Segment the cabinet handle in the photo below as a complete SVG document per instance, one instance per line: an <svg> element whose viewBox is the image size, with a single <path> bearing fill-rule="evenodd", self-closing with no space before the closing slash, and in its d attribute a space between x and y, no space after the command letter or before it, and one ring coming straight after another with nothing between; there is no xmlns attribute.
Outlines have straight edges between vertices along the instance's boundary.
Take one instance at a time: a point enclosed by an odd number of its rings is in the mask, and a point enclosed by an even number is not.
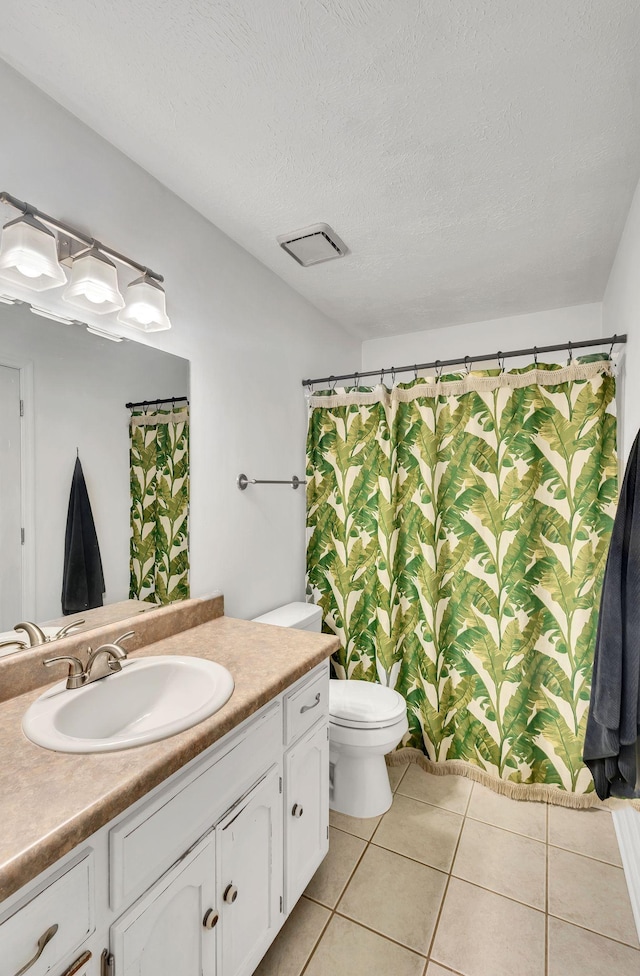
<svg viewBox="0 0 640 976"><path fill-rule="evenodd" d="M219 919L219 913L214 909L210 907L205 914L203 920L203 924L204 928L208 930L212 930L216 926Z"/></svg>
<svg viewBox="0 0 640 976"><path fill-rule="evenodd" d="M53 924L37 939L37 950L35 954L14 976L23 976L38 960L41 956L45 948L55 935L58 930L58 924Z"/></svg>
<svg viewBox="0 0 640 976"><path fill-rule="evenodd" d="M62 975L63 976L75 976L79 971L92 957L92 953L87 950L80 955Z"/></svg>
<svg viewBox="0 0 640 976"><path fill-rule="evenodd" d="M304 713L314 708L320 704L321 697L321 693L319 691L315 697L313 704L309 705L305 705L300 708L300 714Z"/></svg>
<svg viewBox="0 0 640 976"><path fill-rule="evenodd" d="M301 818L303 815L303 807L296 803L293 807L291 813L294 818Z"/></svg>
<svg viewBox="0 0 640 976"><path fill-rule="evenodd" d="M225 903L230 904L234 903L238 896L238 890L236 886L230 883L225 890L223 896Z"/></svg>

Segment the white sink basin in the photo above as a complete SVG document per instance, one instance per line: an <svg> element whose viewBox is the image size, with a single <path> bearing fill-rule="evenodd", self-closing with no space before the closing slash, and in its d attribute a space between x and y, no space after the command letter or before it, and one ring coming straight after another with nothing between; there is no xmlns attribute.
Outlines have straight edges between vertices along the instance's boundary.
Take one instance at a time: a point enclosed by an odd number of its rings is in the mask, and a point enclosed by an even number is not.
<svg viewBox="0 0 640 976"><path fill-rule="evenodd" d="M67 690L63 681L48 690L30 706L24 716L22 725L25 735L36 744L55 751L75 753L93 753L120 750L166 738L193 726L218 711L229 700L234 688L233 676L222 665L199 658L183 656L156 656L123 661L121 671L74 690Z"/></svg>

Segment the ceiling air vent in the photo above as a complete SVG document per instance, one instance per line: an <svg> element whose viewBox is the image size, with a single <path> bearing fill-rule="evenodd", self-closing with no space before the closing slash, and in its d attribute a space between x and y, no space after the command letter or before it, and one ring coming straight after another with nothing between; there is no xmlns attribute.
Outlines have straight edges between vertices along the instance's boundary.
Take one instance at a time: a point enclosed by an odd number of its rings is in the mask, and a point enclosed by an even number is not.
<svg viewBox="0 0 640 976"><path fill-rule="evenodd" d="M305 267L345 256L348 252L348 248L328 224L319 223L288 234L278 236L277 240L281 247L286 251L301 265Z"/></svg>

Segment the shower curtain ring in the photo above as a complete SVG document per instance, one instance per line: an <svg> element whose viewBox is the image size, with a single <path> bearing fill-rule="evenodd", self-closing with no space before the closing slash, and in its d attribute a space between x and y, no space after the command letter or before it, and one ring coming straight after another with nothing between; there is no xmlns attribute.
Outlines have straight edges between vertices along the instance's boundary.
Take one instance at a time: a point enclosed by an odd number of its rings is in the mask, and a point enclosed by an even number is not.
<svg viewBox="0 0 640 976"><path fill-rule="evenodd" d="M534 346L534 364L537 369L538 366L538 353L537 346Z"/></svg>
<svg viewBox="0 0 640 976"><path fill-rule="evenodd" d="M395 386L396 376L396 368L393 366L391 369L392 383L392 387Z"/></svg>
<svg viewBox="0 0 640 976"><path fill-rule="evenodd" d="M440 360L435 360L436 374L436 383L440 382L442 374L442 370L443 368Z"/></svg>
<svg viewBox="0 0 640 976"><path fill-rule="evenodd" d="M613 349L617 339L617 334L614 334L612 342L610 347L609 354L609 358L611 359L612 357Z"/></svg>
<svg viewBox="0 0 640 976"><path fill-rule="evenodd" d="M383 367L380 372L380 385L383 385L384 383L384 375L385 371Z"/></svg>
<svg viewBox="0 0 640 976"><path fill-rule="evenodd" d="M501 374L504 373L505 365L505 361L504 363L505 358L502 352L503 351L499 351L497 355L498 361L498 365L500 369Z"/></svg>
<svg viewBox="0 0 640 976"><path fill-rule="evenodd" d="M467 354L464 358L464 363L466 370L467 375L471 374L470 373L470 366L471 362L470 358Z"/></svg>
<svg viewBox="0 0 640 976"><path fill-rule="evenodd" d="M358 388L359 382L359 372L355 372L353 376L354 382L354 386Z"/></svg>
<svg viewBox="0 0 640 976"><path fill-rule="evenodd" d="M332 392L335 392L337 380L335 376L333 375L329 376L329 381L331 385L330 388Z"/></svg>
<svg viewBox="0 0 640 976"><path fill-rule="evenodd" d="M571 365L573 361L573 353L572 342L568 340L568 350L569 354L568 365Z"/></svg>
<svg viewBox="0 0 640 976"><path fill-rule="evenodd" d="M414 364L414 382L417 382L418 378L418 369L417 364Z"/></svg>

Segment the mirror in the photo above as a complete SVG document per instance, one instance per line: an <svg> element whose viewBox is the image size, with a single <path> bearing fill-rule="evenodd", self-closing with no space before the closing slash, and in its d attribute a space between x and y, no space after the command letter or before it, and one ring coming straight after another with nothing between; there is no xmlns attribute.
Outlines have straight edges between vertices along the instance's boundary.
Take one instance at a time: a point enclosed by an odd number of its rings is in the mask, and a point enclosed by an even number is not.
<svg viewBox="0 0 640 976"><path fill-rule="evenodd" d="M153 553L149 554L149 517L139 515L155 487L148 470L153 440L179 417L188 418L189 361L132 341L115 342L91 333L81 323L62 324L34 313L26 303L10 304L0 303L0 642L16 638L12 628L24 619L46 624L44 635L50 639L64 626L83 618L83 628L102 625L188 594L187 509L188 501L188 421L179 428L180 442L166 447L172 435L163 441L165 454L175 448L176 470L180 467L185 502L183 515L162 536L177 554L166 573L181 572L181 586L163 585L162 593L153 591ZM96 534L104 582L103 605L83 587L89 568L78 569L78 560L95 561L95 550L88 550L86 509L76 506L68 528L71 491L77 457L81 463ZM162 403L133 411L148 415L134 424L134 444L130 455L130 410L127 405L166 399ZM138 549L132 564L130 551L132 498L137 515ZM62 607L65 544L68 535L65 592L68 606ZM0 655L20 649L14 646L0 647ZM74 491L77 501L79 481L76 477ZM30 642L23 631L18 638Z"/></svg>

